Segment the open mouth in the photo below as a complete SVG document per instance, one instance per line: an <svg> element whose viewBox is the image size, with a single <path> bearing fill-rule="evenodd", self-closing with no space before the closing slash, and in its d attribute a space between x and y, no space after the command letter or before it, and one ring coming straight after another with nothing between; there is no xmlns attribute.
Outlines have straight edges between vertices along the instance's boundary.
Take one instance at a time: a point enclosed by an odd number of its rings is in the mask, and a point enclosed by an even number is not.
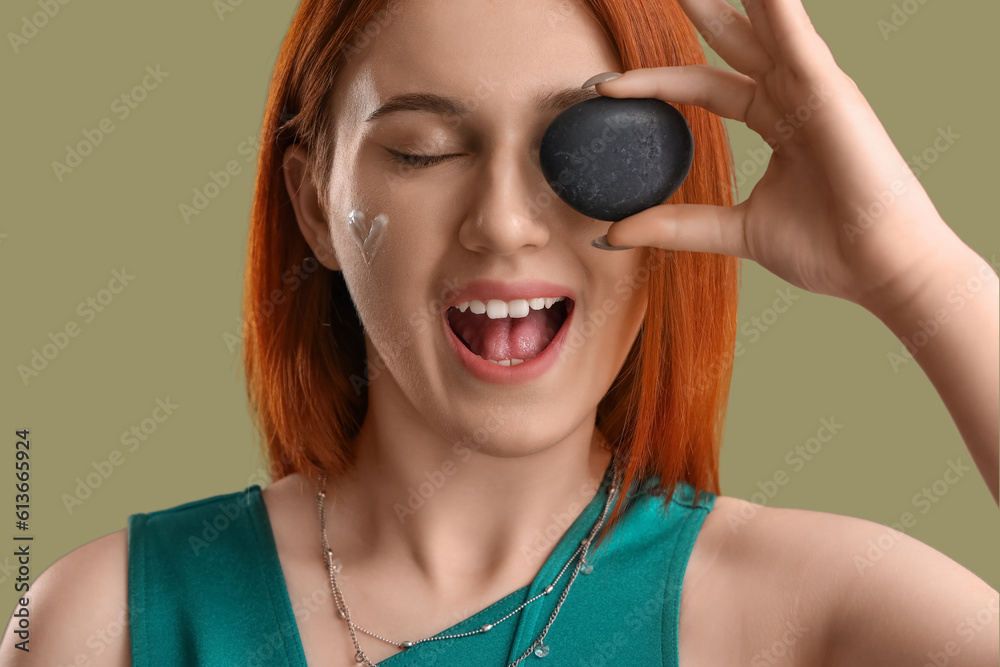
<svg viewBox="0 0 1000 667"><path fill-rule="evenodd" d="M486 360L503 365L513 366L530 360L542 353L555 337L565 323L574 306L574 302L569 297L560 297L556 299L532 299L527 313L523 313L524 305L507 310L506 305L491 307L483 312L484 303L475 301L463 311L454 305L447 312L447 320L456 336L470 351ZM504 314L508 316L490 317L490 315Z"/></svg>

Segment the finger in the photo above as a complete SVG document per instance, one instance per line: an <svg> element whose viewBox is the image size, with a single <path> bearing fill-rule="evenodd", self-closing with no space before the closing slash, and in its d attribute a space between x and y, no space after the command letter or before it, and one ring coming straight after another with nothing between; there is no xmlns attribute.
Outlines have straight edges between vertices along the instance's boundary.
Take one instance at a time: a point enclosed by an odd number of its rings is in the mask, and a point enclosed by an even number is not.
<svg viewBox="0 0 1000 667"><path fill-rule="evenodd" d="M608 97L652 97L668 102L696 105L720 116L746 123L746 111L753 99L757 82L744 74L706 65L686 65L684 66L643 68L627 71L620 77L597 85L598 92Z"/></svg>
<svg viewBox="0 0 1000 667"><path fill-rule="evenodd" d="M800 0L745 0L750 4L761 23L765 23L769 26L777 53L773 54L776 60L784 60L784 65L793 71L805 76L822 72L831 65L836 66L831 52L825 41L820 37Z"/></svg>
<svg viewBox="0 0 1000 667"><path fill-rule="evenodd" d="M608 244L619 246L648 246L674 250L717 253L751 259L744 237L742 209L738 207L689 204L661 204L614 223L609 227L606 237Z"/></svg>
<svg viewBox="0 0 1000 667"><path fill-rule="evenodd" d="M758 40L773 62L783 56L777 45L769 19L759 0L741 0L741 4Z"/></svg>
<svg viewBox="0 0 1000 667"><path fill-rule="evenodd" d="M680 0L679 3L686 14L705 39L707 44L727 63L736 70L749 76L759 75L773 68L773 61L754 32L754 28L748 18L724 0Z"/></svg>

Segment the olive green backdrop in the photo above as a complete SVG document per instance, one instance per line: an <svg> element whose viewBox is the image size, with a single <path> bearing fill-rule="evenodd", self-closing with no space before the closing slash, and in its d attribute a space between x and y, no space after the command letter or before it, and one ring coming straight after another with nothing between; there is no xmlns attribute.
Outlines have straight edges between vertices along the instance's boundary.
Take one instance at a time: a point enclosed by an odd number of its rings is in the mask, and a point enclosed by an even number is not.
<svg viewBox="0 0 1000 667"><path fill-rule="evenodd" d="M267 482L248 415L239 357L241 281L258 132L271 68L297 2L289 0L158 3L6 0L0 9L4 101L3 218L0 222L0 277L3 318L0 436L1 554L13 554L15 534L31 534L31 578L72 549L125 526L130 515ZM745 260L740 311L742 354L737 358L722 463L722 492L771 505L839 513L891 525L909 511L916 520L906 531L972 570L996 588L1000 585L998 512L943 404L915 361L893 370L886 358L901 345L888 329L859 306L793 288L754 263ZM995 200L997 147L996 26L1000 24L1000 4L972 1L807 0L806 7L842 68L859 84L905 158L932 150L940 130L958 135L919 178L943 216L967 243L995 264L999 240ZM15 429L30 429L30 521L25 533L15 528ZM729 122L745 195L764 169L752 160L764 143L739 123ZM0 600L5 622L15 603L16 560L0 555ZM23 382L17 366L30 366L34 349L51 357L41 373ZM59 9L34 32L25 25L48 4ZM953 483L944 481L950 462L971 469ZM936 484L938 502L914 501L914 495ZM771 308L785 287L792 304L780 314ZM821 434L809 461L793 452ZM67 146L94 143L87 155L67 156ZM842 425L831 440L820 431L825 419ZM178 207L208 204L186 221ZM135 426L145 439L122 442L122 434ZM207 188L213 198L195 203L193 190ZM65 497L90 495L68 509Z"/></svg>

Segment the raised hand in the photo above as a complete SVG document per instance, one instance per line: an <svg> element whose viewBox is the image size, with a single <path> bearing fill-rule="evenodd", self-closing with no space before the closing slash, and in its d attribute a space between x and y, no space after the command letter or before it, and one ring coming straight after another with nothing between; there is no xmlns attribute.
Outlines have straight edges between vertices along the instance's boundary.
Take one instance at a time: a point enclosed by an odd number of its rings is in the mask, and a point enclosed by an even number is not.
<svg viewBox="0 0 1000 667"><path fill-rule="evenodd" d="M669 102L697 105L724 117L744 122L774 149L764 174L745 201L733 207L664 203L613 224L606 235L609 244L721 253L751 259L792 284L813 292L841 297L877 313L908 299L920 290L935 256L946 250L956 256L970 250L945 223L852 79L838 67L827 45L816 32L800 0L743 0L744 16L723 0L678 0L681 6L715 51L737 71L702 65L637 69L597 86L598 93L612 97L654 97Z"/></svg>

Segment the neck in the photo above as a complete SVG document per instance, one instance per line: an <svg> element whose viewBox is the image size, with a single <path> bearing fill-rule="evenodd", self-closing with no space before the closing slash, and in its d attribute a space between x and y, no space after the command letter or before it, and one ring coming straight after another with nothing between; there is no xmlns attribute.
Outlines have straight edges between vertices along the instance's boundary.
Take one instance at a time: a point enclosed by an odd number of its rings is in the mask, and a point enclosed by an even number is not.
<svg viewBox="0 0 1000 667"><path fill-rule="evenodd" d="M340 544L346 562L387 563L420 579L427 596L458 599L469 589L526 585L531 581L567 529L594 496L612 457L606 442L594 426L594 415L557 443L539 450L507 457L458 446L450 440L416 428L402 419L373 420L371 411L354 443L356 457L352 471L328 484L331 521L349 521L351 526L339 534L354 536L350 544Z"/></svg>

